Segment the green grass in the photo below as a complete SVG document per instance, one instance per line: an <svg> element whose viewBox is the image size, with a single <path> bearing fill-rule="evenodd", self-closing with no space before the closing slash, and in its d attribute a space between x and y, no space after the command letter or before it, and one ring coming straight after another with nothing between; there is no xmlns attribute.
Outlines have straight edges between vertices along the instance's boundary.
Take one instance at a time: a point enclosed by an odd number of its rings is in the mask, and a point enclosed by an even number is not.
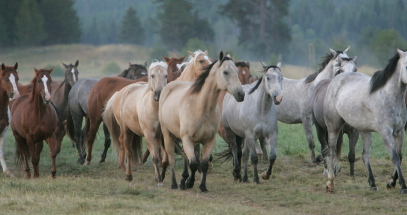
<svg viewBox="0 0 407 215"><path fill-rule="evenodd" d="M11 178L4 175L0 175L0 202L1 214L145 214L310 214L403 214L407 213L406 197L399 194L399 187L387 191L385 183L394 168L380 139L375 135L372 151L371 161L379 191L370 191L363 163L361 159L361 143L357 144L357 161L355 167L355 181L349 177L349 169L346 159L342 159L340 175L336 179L336 193L325 193L325 184L327 180L322 174L323 166L311 163L309 151L301 125L288 125L279 123L277 158L270 181L261 180L261 184L241 183L232 180L232 162L227 162L221 165L216 161L207 179L208 193L201 193L198 188L200 173L194 188L184 191L170 189L169 172L162 187L157 187L153 177L154 171L150 160L136 172L133 172L134 179L130 184L124 180L125 172L117 168L115 158L110 149L105 163L99 164L98 160L103 148L102 132L99 133L95 144L92 164L86 167L76 164L77 153L67 138L64 139L61 152L57 158L57 179L52 179L50 174L51 164L48 147L46 145L41 155L39 179L25 179L23 167L17 168L13 162L15 147L13 137L9 135L5 153L7 161L17 178ZM181 179L182 164L180 156L177 160L177 180ZM219 138L215 151L224 150L225 143ZM259 165L260 173L266 169L268 163L261 161ZM348 147L345 141L342 155L346 157ZM249 178L252 182L252 169L250 165L249 170ZM319 142L315 150L319 152Z"/></svg>

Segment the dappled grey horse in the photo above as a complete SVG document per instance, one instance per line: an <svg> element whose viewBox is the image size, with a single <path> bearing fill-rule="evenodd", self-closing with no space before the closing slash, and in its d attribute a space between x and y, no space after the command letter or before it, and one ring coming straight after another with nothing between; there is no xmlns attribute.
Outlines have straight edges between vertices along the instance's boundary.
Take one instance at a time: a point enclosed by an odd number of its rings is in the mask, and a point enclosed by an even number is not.
<svg viewBox="0 0 407 215"><path fill-rule="evenodd" d="M384 70L376 72L372 77L359 73L344 73L335 77L329 85L326 93L324 105L324 116L328 131L329 154L328 169L328 180L326 189L330 192L334 191L334 167L338 161L337 160L335 154L338 136L344 123L348 123L351 126L359 130L363 144L363 160L365 164L368 175L368 182L372 190L377 190L370 164L370 149L372 142L372 131L378 132L381 136L392 161L395 166L395 170L391 178L387 183L387 188L394 188L398 179L401 186L401 194L407 194L407 188L400 168L402 157L402 148L404 137L404 126L406 122L406 109L405 98L407 82L407 52L399 50L397 50L397 54L390 60Z"/></svg>
<svg viewBox="0 0 407 215"><path fill-rule="evenodd" d="M314 93L311 98L313 114L314 118L313 118L317 133L318 139L321 145L321 152L324 162L324 174L327 174L327 169L328 143L328 137L325 120L323 114L323 106L325 98L327 88L332 79L326 79L319 82L315 87ZM350 176L354 177L355 148L359 135L359 131L345 123L342 130L339 135L337 147L336 154L339 159L340 156L343 138L343 133L347 133L349 140L349 151L348 158L350 165ZM334 66L335 76L342 73L351 72L357 72L356 63L357 55L353 58L337 58ZM339 171L339 167L335 170Z"/></svg>
<svg viewBox="0 0 407 215"><path fill-rule="evenodd" d="M311 151L311 160L315 163L315 154L314 150L315 146L314 142L312 126L313 122L312 117L312 105L311 98L314 88L321 80L333 78L335 73L333 69L334 65L334 60L339 56L342 58L348 58L347 54L349 47L343 51L335 51L330 49L331 53L326 55L319 70L305 78L296 80L285 78L283 79L282 94L284 101L281 105L277 106L278 120L284 123L291 124L297 124L302 123L303 125L309 147Z"/></svg>
<svg viewBox="0 0 407 215"><path fill-rule="evenodd" d="M248 182L247 170L247 166L250 150L251 160L254 171L254 182L260 183L257 171L258 155L256 151L257 139L263 138L270 152L268 169L262 174L262 178L266 180L270 178L273 164L276 159L277 131L277 114L275 106L281 102L281 95L282 81L283 77L280 70L282 64L278 62L277 66L269 66L263 65L264 73L262 77L256 82L250 85L244 85L243 90L247 93L243 102L237 102L231 94L227 94L223 100L222 121L225 130L227 141L232 151L234 163L234 168L233 173L235 180L242 180L240 172L242 140L244 143L244 149L243 153L244 167L244 174L243 181Z"/></svg>

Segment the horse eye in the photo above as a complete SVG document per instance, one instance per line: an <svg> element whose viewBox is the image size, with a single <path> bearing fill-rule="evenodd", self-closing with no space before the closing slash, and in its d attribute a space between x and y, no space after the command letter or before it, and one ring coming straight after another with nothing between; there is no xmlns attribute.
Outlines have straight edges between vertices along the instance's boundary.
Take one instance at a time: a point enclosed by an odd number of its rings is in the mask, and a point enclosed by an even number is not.
<svg viewBox="0 0 407 215"><path fill-rule="evenodd" d="M5 81L8 82L9 82L9 78L6 78Z"/></svg>
<svg viewBox="0 0 407 215"><path fill-rule="evenodd" d="M204 61L205 60L201 60L198 62L202 64Z"/></svg>
<svg viewBox="0 0 407 215"><path fill-rule="evenodd" d="M270 77L267 77L267 80L270 80Z"/></svg>
<svg viewBox="0 0 407 215"><path fill-rule="evenodd" d="M165 75L165 77L166 79L168 75Z"/></svg>
<svg viewBox="0 0 407 215"><path fill-rule="evenodd" d="M151 78L154 78L155 76L156 75L151 75Z"/></svg>
<svg viewBox="0 0 407 215"><path fill-rule="evenodd" d="M228 75L230 73L228 71L224 71L223 73L224 75Z"/></svg>
<svg viewBox="0 0 407 215"><path fill-rule="evenodd" d="M175 73L177 71L173 69L172 68L172 72Z"/></svg>

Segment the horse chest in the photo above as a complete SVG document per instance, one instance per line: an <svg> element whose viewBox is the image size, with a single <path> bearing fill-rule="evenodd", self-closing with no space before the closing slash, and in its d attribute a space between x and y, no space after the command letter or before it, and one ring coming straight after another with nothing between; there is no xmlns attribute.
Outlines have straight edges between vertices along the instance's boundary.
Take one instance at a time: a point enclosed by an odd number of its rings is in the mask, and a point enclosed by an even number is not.
<svg viewBox="0 0 407 215"><path fill-rule="evenodd" d="M191 139L193 142L197 142L206 141L212 139L213 137L216 133L218 129L214 126L211 124L208 123L204 124L196 125L189 133L189 135Z"/></svg>

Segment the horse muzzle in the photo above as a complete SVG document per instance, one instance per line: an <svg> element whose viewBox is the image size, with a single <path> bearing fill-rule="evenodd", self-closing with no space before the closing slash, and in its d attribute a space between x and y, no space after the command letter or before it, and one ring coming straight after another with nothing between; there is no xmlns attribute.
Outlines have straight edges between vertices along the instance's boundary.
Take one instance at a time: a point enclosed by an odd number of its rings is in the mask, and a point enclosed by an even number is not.
<svg viewBox="0 0 407 215"><path fill-rule="evenodd" d="M154 99L155 101L159 101L160 96L161 92L161 91L157 92L154 92Z"/></svg>
<svg viewBox="0 0 407 215"><path fill-rule="evenodd" d="M279 105L282 101L282 97L280 93L279 95L273 97L274 103L275 105Z"/></svg>
<svg viewBox="0 0 407 215"><path fill-rule="evenodd" d="M239 90L234 96L237 102L241 102L244 101L245 94L243 90Z"/></svg>

